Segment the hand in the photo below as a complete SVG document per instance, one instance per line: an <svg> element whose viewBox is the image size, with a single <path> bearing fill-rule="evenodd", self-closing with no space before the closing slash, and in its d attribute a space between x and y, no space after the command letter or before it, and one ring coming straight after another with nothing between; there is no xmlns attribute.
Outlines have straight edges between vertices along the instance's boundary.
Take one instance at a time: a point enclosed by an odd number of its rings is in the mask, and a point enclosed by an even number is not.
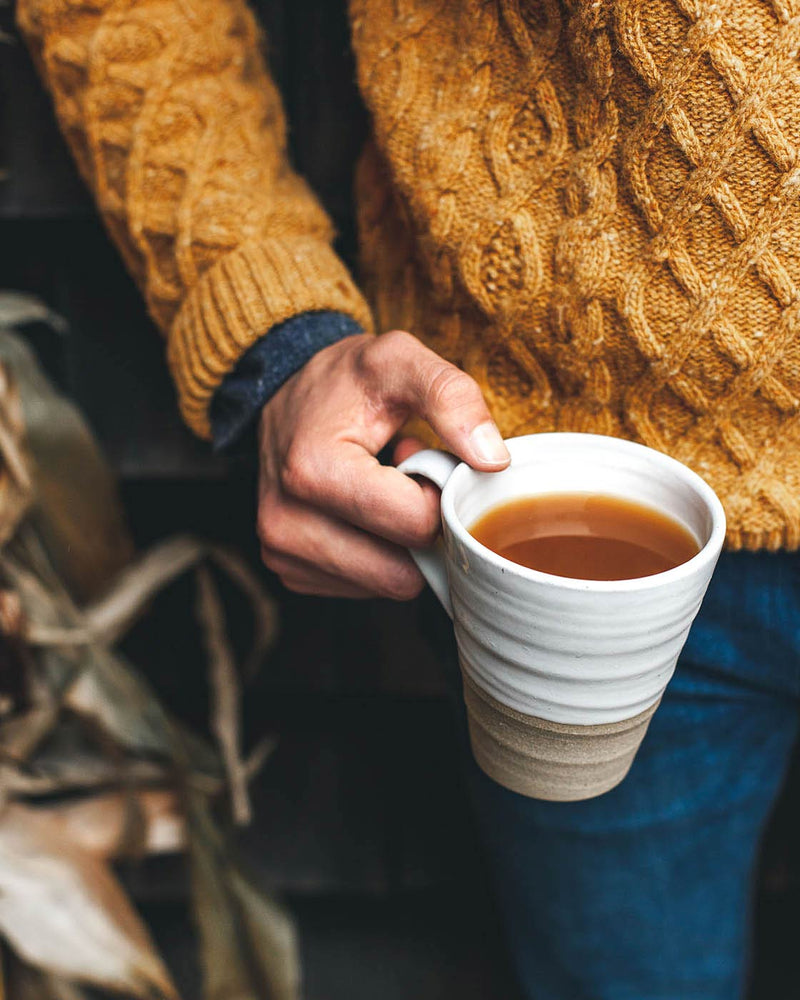
<svg viewBox="0 0 800 1000"><path fill-rule="evenodd" d="M350 337L320 351L276 393L263 409L260 426L259 534L264 562L293 591L328 596L413 598L423 586L422 577L405 549L431 545L439 529L439 493L432 484L417 482L391 467L381 466L375 457L413 413L426 419L446 447L478 470L498 471L511 460L475 381L403 331ZM399 444L395 457L401 461L421 445L408 438Z"/></svg>

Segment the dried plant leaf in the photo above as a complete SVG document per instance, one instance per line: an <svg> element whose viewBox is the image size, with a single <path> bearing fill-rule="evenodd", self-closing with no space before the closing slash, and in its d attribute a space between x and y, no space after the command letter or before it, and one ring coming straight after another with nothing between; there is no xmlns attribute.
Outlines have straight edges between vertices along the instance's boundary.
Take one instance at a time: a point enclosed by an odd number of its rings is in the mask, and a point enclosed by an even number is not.
<svg viewBox="0 0 800 1000"><path fill-rule="evenodd" d="M43 713L43 707L38 707L25 714L7 719L0 726L0 788L13 795L30 797L52 795L57 792L103 791L113 788L164 785L175 780L175 769L170 763L138 759L121 751L109 755L108 749L98 744L97 733L87 731L87 727L75 716L62 716L52 722L32 757L25 754L26 732L31 723L31 712Z"/></svg>
<svg viewBox="0 0 800 1000"><path fill-rule="evenodd" d="M48 675L51 687L58 692L64 704L93 722L124 747L133 752L172 757L176 749L176 727L165 713L149 687L123 657L99 643L72 649L61 645L42 654L40 660ZM30 625L82 628L80 612L63 592L48 587L17 558L7 550L0 553L0 570L16 587ZM217 757L204 742L188 732L181 732L181 739L193 768L218 777L220 773ZM35 556L34 545L25 544L24 553L28 558ZM15 540L16 547L29 541L23 534Z"/></svg>
<svg viewBox="0 0 800 1000"><path fill-rule="evenodd" d="M36 798L55 794L98 791L116 786L123 780L135 786L153 785L165 782L171 776L165 766L145 761L127 761L123 767L116 761L88 756L72 760L43 764L38 754L33 762L24 768L7 764L0 771L0 788L15 797ZM213 788L222 788L220 781Z"/></svg>
<svg viewBox="0 0 800 1000"><path fill-rule="evenodd" d="M192 795L189 801L190 861L191 865L193 908L200 940L201 962L204 974L203 1000L298 1000L300 976L297 943L291 922L277 904L249 885L233 864L203 802Z"/></svg>
<svg viewBox="0 0 800 1000"><path fill-rule="evenodd" d="M63 627L30 624L25 635L29 642L39 645L76 645L94 643L112 644L124 634L152 597L170 582L195 565L204 557L205 547L195 539L181 536L166 541L152 548L143 556L128 566L115 580L111 589L98 600L84 608L79 625Z"/></svg>
<svg viewBox="0 0 800 1000"><path fill-rule="evenodd" d="M128 794L118 791L65 802L58 802L34 808L35 813L46 818L50 830L68 843L99 858L113 858L128 853L119 849L123 843L130 799L134 799L143 823L143 848L146 853L167 853L181 851L186 843L185 820L179 799L174 791L162 789L135 790Z"/></svg>
<svg viewBox="0 0 800 1000"><path fill-rule="evenodd" d="M0 589L0 634L11 640L21 640L25 628L25 618L19 596L15 591L8 589Z"/></svg>
<svg viewBox="0 0 800 1000"><path fill-rule="evenodd" d="M211 726L221 752L229 783L233 820L240 825L247 825L251 819L251 809L248 791L246 768L240 752L240 686L233 653L228 640L223 606L210 572L206 567L200 567L197 572L198 590L197 615L203 630L209 666L212 711Z"/></svg>
<svg viewBox="0 0 800 1000"><path fill-rule="evenodd" d="M0 362L0 545L4 544L13 534L31 504L33 493L30 459L26 445L22 409L18 389L8 366Z"/></svg>
<svg viewBox="0 0 800 1000"><path fill-rule="evenodd" d="M0 729L2 740L0 747L4 759L0 766L0 808L4 805L11 790L11 779L52 729L56 721L58 713L56 706L41 706L13 719L6 720Z"/></svg>
<svg viewBox="0 0 800 1000"><path fill-rule="evenodd" d="M91 854L65 842L46 815L14 805L0 814L0 929L19 956L32 965L62 978L123 992L143 1000L150 1000L154 995L172 999L178 996L142 922L133 910L107 865Z"/></svg>
<svg viewBox="0 0 800 1000"><path fill-rule="evenodd" d="M145 605L156 593L196 564L205 556L206 549L203 544L188 536L178 536L155 546L124 570L115 581L113 587L102 599L87 607L84 612L87 623L97 636L103 636L103 641L110 643L115 641L123 634Z"/></svg>
<svg viewBox="0 0 800 1000"><path fill-rule="evenodd" d="M133 550L112 474L77 408L54 389L41 371L32 353L22 339L5 329L0 329L0 360L10 367L19 389L32 463L32 475L36 498L34 518L58 571L79 599L95 596L129 560ZM0 325L6 315L12 321L19 311L4 305L5 296L0 296Z"/></svg>
<svg viewBox="0 0 800 1000"><path fill-rule="evenodd" d="M77 986L67 981L55 976L46 976L45 981L53 1000L87 1000L87 996L84 990Z"/></svg>
<svg viewBox="0 0 800 1000"><path fill-rule="evenodd" d="M59 645L62 654L46 660L58 675L57 685L66 687L64 704L97 722L126 748L139 752L167 754L171 753L171 733L163 712L155 711L156 699L121 657L96 641L99 633L106 639L119 634L156 590L190 567L206 554L203 546L191 538L178 538L156 547L121 575L109 594L91 606L89 616L79 612L64 594L53 594L37 577L8 554L0 555L0 567L18 589L27 620L27 638ZM260 624L256 647L260 650L274 639L274 610L264 611L272 606L239 559L215 550L214 558L246 588L249 596L259 593L256 617ZM228 724L217 732L226 731L227 763L236 791L236 814L241 822L249 817L244 790L246 769L234 759ZM186 736L192 743L192 761L210 775L217 774L213 757L196 739ZM65 647L75 641L92 643L67 658ZM224 636L224 621L215 631L215 650ZM92 614L95 625L87 628L85 622ZM222 714L230 719L230 711L226 707ZM228 665L223 671L235 678ZM227 692L218 688L224 699Z"/></svg>
<svg viewBox="0 0 800 1000"><path fill-rule="evenodd" d="M172 726L164 711L145 683L121 656L99 646L86 647L79 672L65 694L64 705L95 723L124 748L133 752L169 756L172 751Z"/></svg>
<svg viewBox="0 0 800 1000"><path fill-rule="evenodd" d="M16 956L8 955L7 996L9 1000L87 1000L87 995L81 988L60 978L42 972L22 962ZM6 994L0 992L0 1000L5 1000Z"/></svg>
<svg viewBox="0 0 800 1000"><path fill-rule="evenodd" d="M32 537L26 527L22 528L13 542L0 551L0 569L6 582L13 586L21 603L24 617L38 623L57 624L76 619L77 611L59 586L54 587L42 579L42 575L29 567L31 553L28 544ZM27 639L27 623L21 636Z"/></svg>
<svg viewBox="0 0 800 1000"><path fill-rule="evenodd" d="M27 293L3 289L0 292L0 328L10 328L33 322L41 322L47 324L60 333L66 333L67 325L63 318L51 310L39 299Z"/></svg>
<svg viewBox="0 0 800 1000"><path fill-rule="evenodd" d="M250 954L259 967L262 979L268 984L270 1000L295 1000L300 994L301 979L298 943L293 922L284 909L272 899L256 889L237 871L231 871L230 876L230 888L237 902L242 924L250 943Z"/></svg>
<svg viewBox="0 0 800 1000"><path fill-rule="evenodd" d="M208 551L213 560L228 577L235 582L250 601L254 617L254 635L252 647L245 660L242 673L246 679L252 679L264 661L266 654L276 641L279 633L279 623L276 605L256 575L238 555L220 546L211 546Z"/></svg>
<svg viewBox="0 0 800 1000"><path fill-rule="evenodd" d="M3 289L0 292L0 328L7 328L16 327L26 323L41 322L51 327L60 333L65 333L67 329L66 321L60 316L51 310L39 299L26 293Z"/></svg>
<svg viewBox="0 0 800 1000"><path fill-rule="evenodd" d="M172 721L166 714L147 685L121 656L101 647L87 647L88 665L65 696L64 703L85 718L90 720L121 746L133 753L153 754L172 759L182 767L217 779L223 775L217 756L206 742Z"/></svg>
<svg viewBox="0 0 800 1000"><path fill-rule="evenodd" d="M53 1000L52 993L48 986L45 975L25 964L13 955L8 956L6 977L8 1000Z"/></svg>
<svg viewBox="0 0 800 1000"><path fill-rule="evenodd" d="M167 716L149 687L123 658L100 644L75 648L61 647L44 650L40 655L40 661L52 689L65 705L90 721L129 752L171 758L180 747L184 766L217 778L221 773L217 757L202 740L182 730ZM68 623L80 626L80 613L65 594L52 591L7 551L0 551L0 571L17 587L28 621L51 624ZM26 546L26 554L30 555L31 546Z"/></svg>
<svg viewBox="0 0 800 1000"><path fill-rule="evenodd" d="M5 587L0 625L26 647L25 669L32 672L24 703L29 711L0 719L0 929L15 952L42 972L29 969L27 1000L85 1000L80 982L152 1000L177 996L144 928L105 862L115 852L129 849L132 837L151 850L175 850L189 838L195 910L201 931L206 997L215 1000L297 1000L299 982L297 948L290 921L275 903L259 894L236 870L211 817L207 802L226 774L237 821L249 819L247 780L269 755L274 742L265 741L244 761L239 746L240 675L226 632L225 609L205 562L210 560L241 589L253 609L254 637L244 676L252 675L277 635L276 609L255 575L236 554L187 538L172 539L129 566L131 547L111 475L77 410L50 387L23 341L0 328L0 362L9 364L19 385L19 399L0 375L0 470L21 470L20 449L9 451L27 423L35 506L18 514L0 543L0 587ZM204 625L212 686L213 727L224 758L224 771L211 748L174 722L138 673L112 647L160 589L190 568L198 568L200 616ZM33 318L61 326L38 302L0 295L0 327ZM40 795L98 786L109 785L103 793L64 803L50 799L35 806L9 801L14 794ZM171 790L136 787L136 781L180 780L185 814ZM76 721L96 738L69 746L59 739ZM0 527L12 506L0 480ZM88 744L109 753L109 760L86 750ZM53 753L60 746L62 753L56 766Z"/></svg>
<svg viewBox="0 0 800 1000"><path fill-rule="evenodd" d="M193 910L200 943L200 961L203 974L203 1000L269 1000L262 983L254 982L241 941L241 931L235 909L232 905L218 861L193 831L190 846Z"/></svg>
<svg viewBox="0 0 800 1000"><path fill-rule="evenodd" d="M156 545L120 573L106 593L83 609L80 625L62 626L42 622L29 623L25 633L28 641L36 645L78 645L96 642L111 644L120 638L154 595L184 572L210 557L219 567L242 591L251 603L254 625L254 637L244 674L251 677L276 639L278 630L276 606L259 580L240 557L218 546L208 546L189 536L178 536Z"/></svg>
<svg viewBox="0 0 800 1000"><path fill-rule="evenodd" d="M8 993L8 1000L88 1000L86 992L76 985L60 978L42 972L27 965L14 956L9 956ZM0 1000L4 1000L4 994L0 992Z"/></svg>
<svg viewBox="0 0 800 1000"><path fill-rule="evenodd" d="M251 781L258 775L277 747L278 743L278 738L274 735L266 735L258 741L256 745L247 757L244 764L247 780Z"/></svg>
<svg viewBox="0 0 800 1000"><path fill-rule="evenodd" d="M26 636L31 641L59 646L92 643L66 663L61 656L49 661L65 677L76 677L68 686L65 704L94 719L131 750L166 753L164 727L145 727L144 709L155 702L148 690L142 698L141 683L120 657L109 652L102 643L118 637L154 593L209 553L246 593L253 605L256 628L251 659L261 658L276 636L274 605L242 561L226 551L215 548L208 550L192 538L176 538L152 549L119 577L109 592L82 613L69 601L68 595L53 593L33 574L8 554L0 555L0 567L17 587L27 619ZM233 781L236 818L245 822L250 812L246 803L246 770L232 750L239 737L233 740L227 723L217 730L223 736L228 771ZM218 650L224 642L224 612L221 627L215 627L213 649ZM227 665L214 676L237 676ZM215 773L207 754L204 771ZM217 688L224 700L228 689ZM228 706L221 713L231 718ZM194 740L193 752L201 749Z"/></svg>

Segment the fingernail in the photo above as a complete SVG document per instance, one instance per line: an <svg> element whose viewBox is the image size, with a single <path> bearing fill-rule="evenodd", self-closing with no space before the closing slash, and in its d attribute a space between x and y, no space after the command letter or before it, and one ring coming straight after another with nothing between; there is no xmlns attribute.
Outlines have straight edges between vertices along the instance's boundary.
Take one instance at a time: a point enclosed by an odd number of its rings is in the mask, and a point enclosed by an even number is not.
<svg viewBox="0 0 800 1000"><path fill-rule="evenodd" d="M470 442L478 458L485 463L495 465L506 464L510 459L509 453L495 424L491 420L475 426L470 436Z"/></svg>

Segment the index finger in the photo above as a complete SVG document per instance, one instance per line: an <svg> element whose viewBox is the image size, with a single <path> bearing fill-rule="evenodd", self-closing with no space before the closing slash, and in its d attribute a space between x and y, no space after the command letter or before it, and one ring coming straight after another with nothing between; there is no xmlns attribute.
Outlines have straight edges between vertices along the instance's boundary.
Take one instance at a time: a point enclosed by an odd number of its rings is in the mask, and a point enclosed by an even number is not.
<svg viewBox="0 0 800 1000"><path fill-rule="evenodd" d="M420 548L431 544L438 532L440 524L438 488L426 481L419 482L389 466L384 466L362 446L354 442L341 442L337 444L335 459L307 461L304 474L293 479L291 493L299 499L380 537L407 547Z"/></svg>

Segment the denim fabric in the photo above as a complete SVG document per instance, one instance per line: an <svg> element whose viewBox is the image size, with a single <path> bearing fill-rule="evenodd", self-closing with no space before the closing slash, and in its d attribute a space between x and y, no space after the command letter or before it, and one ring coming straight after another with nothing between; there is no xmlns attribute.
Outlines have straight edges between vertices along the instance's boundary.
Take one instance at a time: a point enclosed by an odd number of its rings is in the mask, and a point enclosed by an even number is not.
<svg viewBox="0 0 800 1000"><path fill-rule="evenodd" d="M215 450L226 450L243 435L256 419L261 409L276 391L318 351L346 337L363 332L358 323L347 315L330 311L303 313L276 325L241 357L235 368L224 380L214 395L210 409L210 419Z"/></svg>
<svg viewBox="0 0 800 1000"><path fill-rule="evenodd" d="M578 803L541 803L504 790L469 763L470 784L524 996L529 1000L729 1000L742 996L748 962L751 892L760 834L781 784L797 732L800 688L800 555L724 553L680 662L628 777L618 788L598 798Z"/></svg>

